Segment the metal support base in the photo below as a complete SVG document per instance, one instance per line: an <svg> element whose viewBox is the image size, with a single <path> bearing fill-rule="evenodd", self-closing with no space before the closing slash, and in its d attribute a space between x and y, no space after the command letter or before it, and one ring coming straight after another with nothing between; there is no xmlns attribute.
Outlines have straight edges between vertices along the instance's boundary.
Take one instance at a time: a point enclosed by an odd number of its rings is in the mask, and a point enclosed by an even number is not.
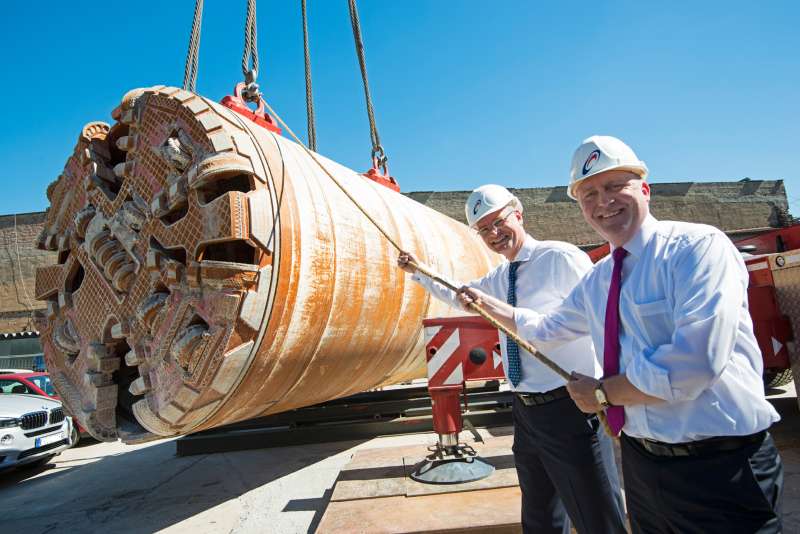
<svg viewBox="0 0 800 534"><path fill-rule="evenodd" d="M479 480L487 477L493 473L495 468L477 455L473 448L465 444L459 444L452 447L442 447L438 445L431 448L433 453L415 465L410 477L417 482L433 484L456 484Z"/></svg>

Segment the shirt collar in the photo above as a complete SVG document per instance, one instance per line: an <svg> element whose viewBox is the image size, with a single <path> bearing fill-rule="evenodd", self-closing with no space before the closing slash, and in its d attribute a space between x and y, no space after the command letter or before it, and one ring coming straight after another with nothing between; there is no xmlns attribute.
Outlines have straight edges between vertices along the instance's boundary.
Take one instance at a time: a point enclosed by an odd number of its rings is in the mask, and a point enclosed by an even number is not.
<svg viewBox="0 0 800 534"><path fill-rule="evenodd" d="M539 242L527 233L525 239L521 248L516 256L513 261L527 261L531 259L533 255L535 249L538 243Z"/></svg>
<svg viewBox="0 0 800 534"><path fill-rule="evenodd" d="M641 256L643 250L656 230L657 222L658 222L652 215L648 214L638 230L634 235L623 247L631 255L638 258ZM616 247L611 246L612 253Z"/></svg>

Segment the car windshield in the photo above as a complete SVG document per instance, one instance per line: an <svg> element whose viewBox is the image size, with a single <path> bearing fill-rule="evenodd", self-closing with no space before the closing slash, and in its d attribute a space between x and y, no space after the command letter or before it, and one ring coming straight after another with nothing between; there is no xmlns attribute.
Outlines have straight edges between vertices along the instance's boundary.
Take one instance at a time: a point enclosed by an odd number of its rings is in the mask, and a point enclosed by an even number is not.
<svg viewBox="0 0 800 534"><path fill-rule="evenodd" d="M20 393L24 394L26 393L30 394L35 393L31 389L22 382L18 380L14 379L0 379L0 393L5 394L13 394Z"/></svg>
<svg viewBox="0 0 800 534"><path fill-rule="evenodd" d="M42 390L50 396L55 396L55 391L51 383L51 381L48 375L41 375L37 376L29 377L29 380L34 383Z"/></svg>

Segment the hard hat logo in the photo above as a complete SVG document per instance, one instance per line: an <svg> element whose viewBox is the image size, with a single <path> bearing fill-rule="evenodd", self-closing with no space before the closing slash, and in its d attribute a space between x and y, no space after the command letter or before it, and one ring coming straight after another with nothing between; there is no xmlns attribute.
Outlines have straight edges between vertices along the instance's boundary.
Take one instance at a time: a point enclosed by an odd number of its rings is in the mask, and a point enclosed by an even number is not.
<svg viewBox="0 0 800 534"><path fill-rule="evenodd" d="M479 199L478 200L475 204L472 211L473 215L476 215L482 203L482 201L483 200Z"/></svg>
<svg viewBox="0 0 800 534"><path fill-rule="evenodd" d="M600 150L594 150L589 156L586 160L583 166L582 170L582 174L585 175L591 170L595 163L599 160L600 154Z"/></svg>
<svg viewBox="0 0 800 534"><path fill-rule="evenodd" d="M646 164L638 158L632 149L617 137L594 135L584 140L574 153L572 159L570 169L570 181L566 192L571 198L576 199L576 186L582 181L600 173L612 170L628 170L637 174L643 179L647 179L648 171Z"/></svg>

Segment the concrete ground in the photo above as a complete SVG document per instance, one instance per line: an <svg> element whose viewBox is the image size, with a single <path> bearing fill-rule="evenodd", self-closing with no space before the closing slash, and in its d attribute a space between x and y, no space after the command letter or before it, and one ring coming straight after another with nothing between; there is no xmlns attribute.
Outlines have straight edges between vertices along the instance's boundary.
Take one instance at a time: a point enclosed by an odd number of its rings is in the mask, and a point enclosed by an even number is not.
<svg viewBox="0 0 800 534"><path fill-rule="evenodd" d="M104 531L142 533L165 531L173 533L186 532L193 534L235 532L305 533L314 531L326 507L337 475L357 449L434 443L434 434L415 434L357 441L296 446L185 457L175 457L175 444L170 440L135 446L87 441L61 454L47 467L36 469L21 469L0 475L0 524L3 532L48 533L66 532L77 533ZM784 419L773 430L785 464L784 532L800 532L800 417L794 387L775 392L771 397ZM480 430L486 436L508 434L509 428ZM426 453L420 446L420 458Z"/></svg>

